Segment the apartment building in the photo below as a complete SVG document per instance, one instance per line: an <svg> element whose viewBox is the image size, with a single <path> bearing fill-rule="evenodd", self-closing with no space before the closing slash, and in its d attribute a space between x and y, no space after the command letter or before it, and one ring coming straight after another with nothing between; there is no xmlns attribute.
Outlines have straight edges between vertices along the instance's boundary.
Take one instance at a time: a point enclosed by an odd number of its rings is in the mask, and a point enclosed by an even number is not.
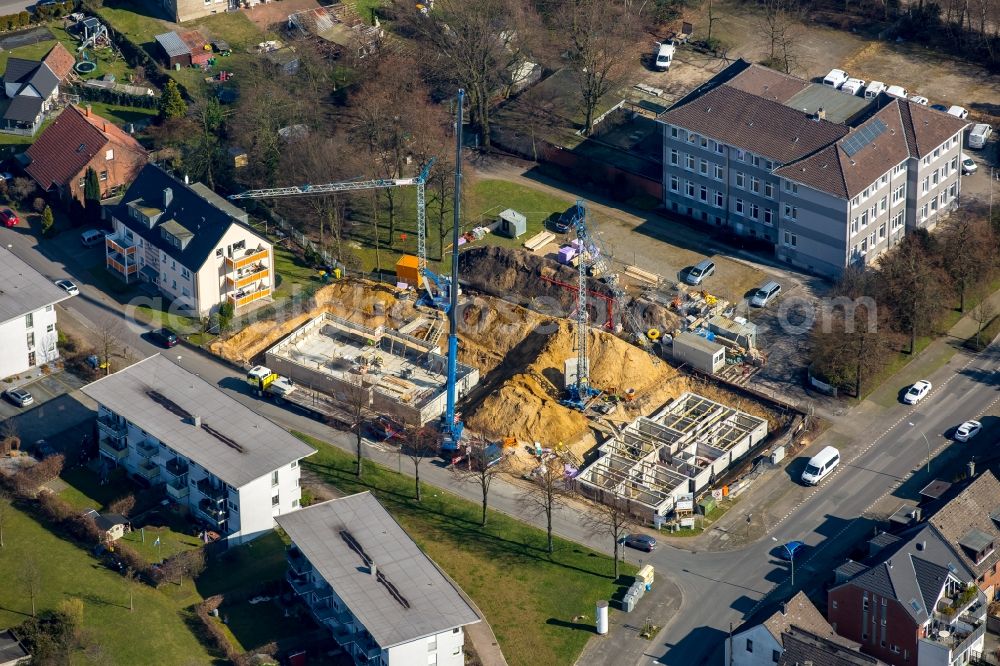
<svg viewBox="0 0 1000 666"><path fill-rule="evenodd" d="M908 229L933 228L943 213L956 205L960 189L958 158L965 121L905 100L883 94L871 101L740 60L688 95L658 117L663 126L663 203L670 210L717 228L770 245L779 259L822 275L836 276L849 264L867 264L902 238Z"/></svg>
<svg viewBox="0 0 1000 666"><path fill-rule="evenodd" d="M298 510L301 498L300 461L316 451L272 422L239 403L214 386L162 356L154 355L84 387L82 391L97 403L98 450L102 459L112 466L122 466L140 484L163 487L168 499L186 509L193 517L234 543L244 543L273 530L276 517Z"/></svg>
<svg viewBox="0 0 1000 666"><path fill-rule="evenodd" d="M328 628L335 642L359 665L404 666L420 665L445 666L464 666L464 627L480 621L479 616L453 582L418 547L371 493L366 492L314 505L291 514L279 516L277 522L293 542L287 553L288 563L287 581L321 626Z"/></svg>
<svg viewBox="0 0 1000 666"><path fill-rule="evenodd" d="M12 377L58 359L56 304L71 296L6 249L0 247L0 328L0 378Z"/></svg>
<svg viewBox="0 0 1000 666"><path fill-rule="evenodd" d="M871 566L856 566L857 572L829 591L827 617L837 634L861 644L861 651L895 666L961 666L967 663L973 653L981 653L984 647L987 601L983 593L976 585L976 576L950 544L932 524L923 524L904 532L899 539L878 553L877 563ZM981 549L991 545L977 542L970 545Z"/></svg>
<svg viewBox="0 0 1000 666"><path fill-rule="evenodd" d="M125 282L145 281L154 285L175 304L201 317L206 316L224 302L232 303L237 310L271 297L274 281L272 246L266 239L249 227L247 214L200 183L191 184L176 178L157 165L144 166L117 204L106 206L104 211L114 227L114 233L106 238L106 268Z"/></svg>

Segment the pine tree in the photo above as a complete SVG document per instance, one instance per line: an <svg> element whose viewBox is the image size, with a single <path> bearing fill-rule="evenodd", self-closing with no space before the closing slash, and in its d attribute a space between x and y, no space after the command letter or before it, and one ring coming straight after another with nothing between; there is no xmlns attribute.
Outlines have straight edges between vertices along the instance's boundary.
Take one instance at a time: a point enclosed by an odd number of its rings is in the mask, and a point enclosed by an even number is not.
<svg viewBox="0 0 1000 666"><path fill-rule="evenodd" d="M100 219L101 193L97 172L89 166L85 175L84 202L87 218L89 223L94 224Z"/></svg>
<svg viewBox="0 0 1000 666"><path fill-rule="evenodd" d="M171 80L167 84L160 99L159 114L159 120L164 121L184 117L187 113L187 106L182 97L179 89L175 81Z"/></svg>
<svg viewBox="0 0 1000 666"><path fill-rule="evenodd" d="M54 216L50 206L46 206L42 215L42 231L43 235L49 234L54 224Z"/></svg>

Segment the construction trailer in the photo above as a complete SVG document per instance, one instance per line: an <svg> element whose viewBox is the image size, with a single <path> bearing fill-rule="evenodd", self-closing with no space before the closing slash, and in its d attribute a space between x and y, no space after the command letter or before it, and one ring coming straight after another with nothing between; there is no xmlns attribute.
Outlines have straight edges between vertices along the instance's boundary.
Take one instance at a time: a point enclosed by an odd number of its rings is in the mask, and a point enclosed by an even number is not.
<svg viewBox="0 0 1000 666"><path fill-rule="evenodd" d="M299 386L323 392L351 406L359 400L367 401L366 408L409 426L421 426L441 416L446 408L447 358L440 353L440 340L444 330L443 326L428 326L422 339L401 330L367 327L326 313L309 321L265 353L266 364L273 372L289 378ZM456 387L459 398L467 393L480 381L477 368L458 363L456 371Z"/></svg>
<svg viewBox="0 0 1000 666"><path fill-rule="evenodd" d="M580 472L576 479L580 493L596 501L606 502L613 498L626 501L635 517L655 525L672 512L684 496L698 493L712 484L733 464L766 438L768 431L767 421L693 393L685 393L654 415L637 419L599 446L599 458Z"/></svg>
<svg viewBox="0 0 1000 666"><path fill-rule="evenodd" d="M680 363L684 363L702 372L713 375L725 366L725 347L703 336L693 332L685 331L673 336L672 347L673 358Z"/></svg>

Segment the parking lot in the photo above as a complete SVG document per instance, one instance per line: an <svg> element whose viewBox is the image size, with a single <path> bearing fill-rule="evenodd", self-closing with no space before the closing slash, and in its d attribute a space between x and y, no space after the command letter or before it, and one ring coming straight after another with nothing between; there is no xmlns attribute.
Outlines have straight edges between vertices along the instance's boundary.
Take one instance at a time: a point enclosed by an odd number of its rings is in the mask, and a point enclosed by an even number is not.
<svg viewBox="0 0 1000 666"><path fill-rule="evenodd" d="M30 410L36 409L48 402L82 387L85 383L73 374L63 371L59 371L48 374L43 374L27 382L17 382L16 387L28 390L32 396L33 402L30 406L22 408L5 398L0 403L0 419L4 419L23 415Z"/></svg>

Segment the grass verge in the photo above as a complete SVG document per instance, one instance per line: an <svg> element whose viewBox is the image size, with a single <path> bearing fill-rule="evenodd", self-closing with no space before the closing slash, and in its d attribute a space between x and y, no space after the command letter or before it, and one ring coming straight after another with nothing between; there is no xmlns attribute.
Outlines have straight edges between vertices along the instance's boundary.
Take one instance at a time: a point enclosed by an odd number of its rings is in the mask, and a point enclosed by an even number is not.
<svg viewBox="0 0 1000 666"><path fill-rule="evenodd" d="M491 511L487 527L479 527L480 506L437 488L426 487L422 503L413 500L413 480L374 463L365 462L363 482L353 474L354 457L322 441L295 433L319 451L304 464L346 494L371 490L419 546L447 572L477 604L489 621L510 664L573 664L594 632L592 621L594 604L599 600L612 598L618 587L613 580L613 564L609 558L574 543L557 538L553 555L545 552L545 533L499 512ZM625 575L633 574L636 568L625 563L622 570ZM589 618L583 622L573 619L582 616Z"/></svg>

